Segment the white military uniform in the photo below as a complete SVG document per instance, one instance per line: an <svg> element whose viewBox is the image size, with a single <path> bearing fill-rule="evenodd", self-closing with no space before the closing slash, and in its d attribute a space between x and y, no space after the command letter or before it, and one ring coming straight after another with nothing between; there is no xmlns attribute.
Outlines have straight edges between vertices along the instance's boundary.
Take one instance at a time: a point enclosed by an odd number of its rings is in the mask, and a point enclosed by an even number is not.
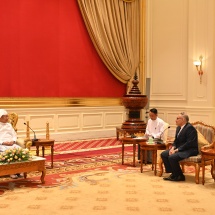
<svg viewBox="0 0 215 215"><path fill-rule="evenodd" d="M20 148L20 146L16 144L15 144L11 146L2 145L3 142L9 142L13 141L16 142L17 138L16 132L15 131L10 123L4 123L0 122L0 152L2 152L8 149L19 148ZM7 115L7 113L4 109L0 109L0 117L4 116L2 115Z"/></svg>
<svg viewBox="0 0 215 215"><path fill-rule="evenodd" d="M149 119L147 123L146 132L146 134L149 136L153 136L151 137L162 139L162 133L164 130L165 122L161 119L157 117L156 120Z"/></svg>

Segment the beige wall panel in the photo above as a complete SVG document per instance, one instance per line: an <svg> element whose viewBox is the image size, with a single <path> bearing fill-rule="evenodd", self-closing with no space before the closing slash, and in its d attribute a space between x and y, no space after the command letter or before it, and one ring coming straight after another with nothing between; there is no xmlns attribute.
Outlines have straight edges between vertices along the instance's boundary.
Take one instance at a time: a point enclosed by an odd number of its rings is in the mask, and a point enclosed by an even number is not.
<svg viewBox="0 0 215 215"><path fill-rule="evenodd" d="M167 0L163 1L157 0L153 0L151 3L151 14L150 19L148 24L152 26L150 33L151 43L150 42L151 56L151 64L149 68L151 79L151 100L186 100L186 84L187 62L187 16L188 18L187 9L187 0Z"/></svg>
<svg viewBox="0 0 215 215"><path fill-rule="evenodd" d="M45 115L41 114L43 115L29 115L30 120L29 121L29 126L35 131L43 130L44 132L46 129L46 124L48 121L50 129L53 129L54 121L54 115Z"/></svg>
<svg viewBox="0 0 215 215"><path fill-rule="evenodd" d="M189 3L189 42L189 59L190 59L188 79L189 83L191 83L189 93L189 104L197 106L210 106L215 104L214 94L215 90L214 81L215 76L214 72L214 39L215 31L214 33L215 25L214 21L215 13L214 9L215 1L213 0L190 0ZM203 57L203 63L202 68L203 70L202 83L200 83L200 78L196 69L193 65L193 61L198 60L200 55L204 56ZM199 13L195 12L197 11L202 11Z"/></svg>
<svg viewBox="0 0 215 215"><path fill-rule="evenodd" d="M82 127L83 129L96 128L102 128L103 126L103 115L102 113L98 113L94 114L95 113L90 113L88 114L84 113L83 116L83 127Z"/></svg>
<svg viewBox="0 0 215 215"><path fill-rule="evenodd" d="M147 14L146 65L147 77L151 79L150 108L154 107L158 108L159 116L171 124L171 132L175 132L175 114L185 111L189 114L191 122L199 120L209 124L215 124L215 63L215 0L209 0L147 0ZM203 70L202 83L200 83L200 78L195 66L193 64L193 60L198 60L201 54L203 57Z"/></svg>
<svg viewBox="0 0 215 215"><path fill-rule="evenodd" d="M18 131L16 132L21 133L26 132L26 125L23 124L26 123L27 119L26 121L26 116L24 115L18 115L18 120L17 125Z"/></svg>
<svg viewBox="0 0 215 215"><path fill-rule="evenodd" d="M72 114L74 115L68 114L64 114L66 115L60 115L56 116L58 117L57 129L58 131L62 130L66 130L70 129L72 130L76 129L80 129L79 120L80 122L80 115L78 114Z"/></svg>
<svg viewBox="0 0 215 215"><path fill-rule="evenodd" d="M106 128L111 127L115 127L119 125L120 124L122 124L124 118L124 114L122 113L113 113L107 112L109 113L105 113L105 126Z"/></svg>
<svg viewBox="0 0 215 215"><path fill-rule="evenodd" d="M196 114L192 114L188 115L191 117L189 118L193 120L191 121L190 119L190 122L200 121L208 123L208 124L211 124L207 122L209 122L209 118L211 117L207 114L201 113L201 120L199 119L199 117L200 119L199 114L198 114L194 113ZM212 124L215 126L215 123Z"/></svg>

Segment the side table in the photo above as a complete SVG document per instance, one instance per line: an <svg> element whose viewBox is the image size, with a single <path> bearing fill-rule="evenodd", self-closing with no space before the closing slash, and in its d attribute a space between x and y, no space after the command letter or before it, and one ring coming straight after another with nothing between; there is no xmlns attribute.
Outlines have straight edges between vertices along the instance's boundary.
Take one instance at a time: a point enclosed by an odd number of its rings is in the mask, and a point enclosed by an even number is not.
<svg viewBox="0 0 215 215"><path fill-rule="evenodd" d="M136 164L135 160L136 152L136 145L140 142L145 142L148 140L144 138L137 138L125 137L121 139L122 141L122 166L124 163L124 145L127 144L132 144L133 146L133 165L135 168L135 162Z"/></svg>
<svg viewBox="0 0 215 215"><path fill-rule="evenodd" d="M35 146L36 146L36 155L39 156L39 147L42 146L42 154L43 158L45 154L45 148L46 146L50 146L51 148L51 168L53 168L53 160L54 148L54 144L55 140L52 140L48 139L50 140L44 139L37 139L39 140L34 141L36 140L32 140L32 145Z"/></svg>
<svg viewBox="0 0 215 215"><path fill-rule="evenodd" d="M141 142L143 141L139 142L140 148L140 157L141 165L140 170L142 174L143 170L143 156L144 152L148 151L152 151L152 170L154 170L154 175L156 175L157 171L157 150L164 150L166 149L166 145L164 144L158 144L155 142L148 144L150 143L145 142Z"/></svg>

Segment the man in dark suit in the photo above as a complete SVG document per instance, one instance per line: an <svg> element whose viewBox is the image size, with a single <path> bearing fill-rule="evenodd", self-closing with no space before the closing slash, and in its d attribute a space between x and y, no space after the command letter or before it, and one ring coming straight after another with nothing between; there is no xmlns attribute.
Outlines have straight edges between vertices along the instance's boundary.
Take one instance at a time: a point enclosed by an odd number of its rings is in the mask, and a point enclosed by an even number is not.
<svg viewBox="0 0 215 215"><path fill-rule="evenodd" d="M185 176L184 176L181 168L179 162L180 161L191 156L194 156L198 154L198 141L197 132L195 128L189 123L189 118L187 114L183 113L180 113L176 119L176 124L177 126L175 138L171 149L166 150L161 153L161 157L164 163L165 168L167 173L171 173L172 174L168 177L163 178L164 180L175 181L185 181Z"/></svg>

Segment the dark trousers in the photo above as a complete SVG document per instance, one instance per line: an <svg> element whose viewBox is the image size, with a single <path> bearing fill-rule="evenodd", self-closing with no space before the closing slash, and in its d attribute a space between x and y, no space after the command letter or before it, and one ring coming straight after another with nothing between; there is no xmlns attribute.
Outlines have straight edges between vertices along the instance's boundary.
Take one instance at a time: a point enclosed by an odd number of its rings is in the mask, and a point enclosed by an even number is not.
<svg viewBox="0 0 215 215"><path fill-rule="evenodd" d="M179 161L183 160L184 159L180 157L178 153L175 153L171 155L169 155L169 150L166 150L161 153L161 157L164 163L165 168L167 173L172 173L174 177L176 177L180 175L183 175L183 173L179 163Z"/></svg>

